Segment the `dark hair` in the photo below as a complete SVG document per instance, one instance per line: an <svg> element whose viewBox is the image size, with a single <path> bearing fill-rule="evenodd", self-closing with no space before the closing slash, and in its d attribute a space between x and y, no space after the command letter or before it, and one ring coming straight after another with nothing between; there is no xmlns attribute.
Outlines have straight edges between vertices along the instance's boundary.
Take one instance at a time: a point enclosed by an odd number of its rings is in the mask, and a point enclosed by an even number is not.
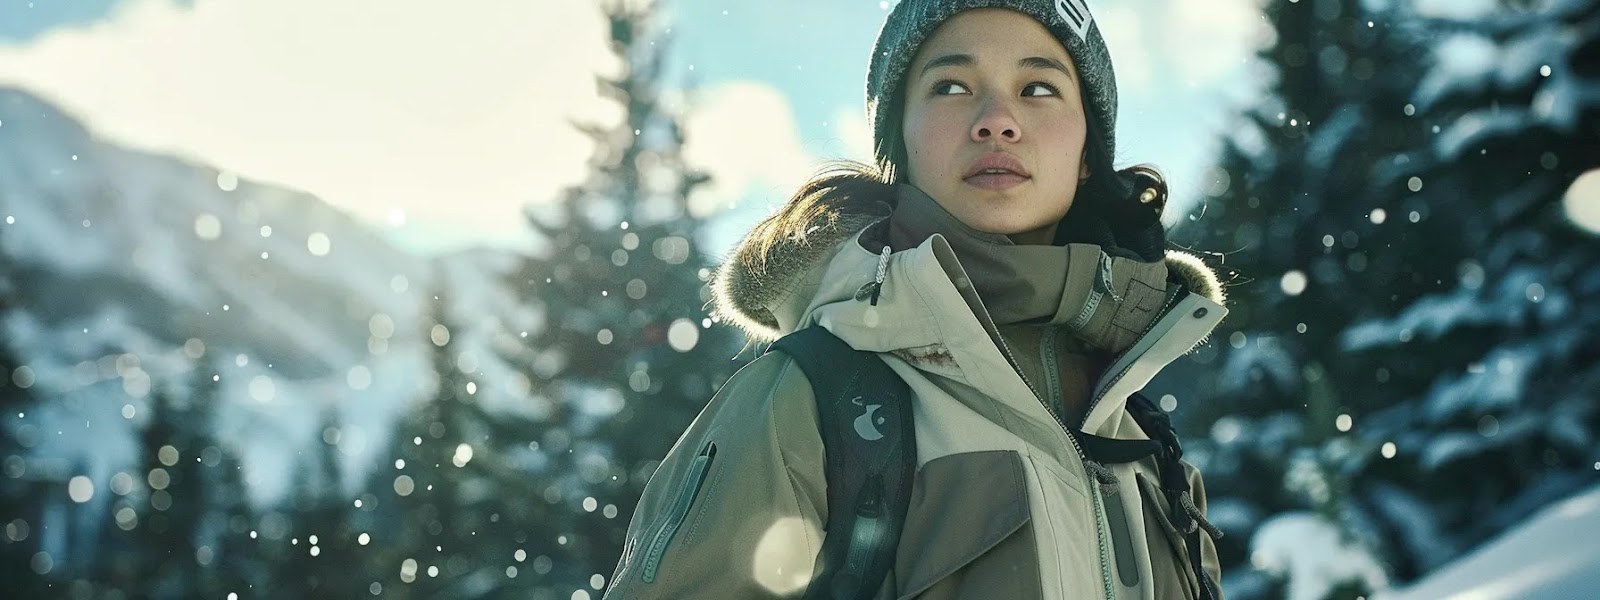
<svg viewBox="0 0 1600 600"><path fill-rule="evenodd" d="M1088 178L1080 184L1073 205L1058 227L1053 242L1057 244L1078 243L1094 243L1110 249L1126 249L1146 260L1158 260L1166 247L1165 231L1158 225L1149 227L1158 221L1165 208L1169 191L1165 176L1155 165L1143 163L1121 169L1115 168L1111 157L1106 155L1100 132L1091 125L1086 134Z"/></svg>

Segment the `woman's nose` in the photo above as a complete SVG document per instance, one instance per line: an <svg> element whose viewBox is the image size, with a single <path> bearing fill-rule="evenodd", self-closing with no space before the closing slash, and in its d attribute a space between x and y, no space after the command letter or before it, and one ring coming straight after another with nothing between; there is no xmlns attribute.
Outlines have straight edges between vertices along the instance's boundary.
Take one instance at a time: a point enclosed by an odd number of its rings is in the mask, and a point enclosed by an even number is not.
<svg viewBox="0 0 1600 600"><path fill-rule="evenodd" d="M1002 141L1013 142L1020 141L1021 133L1019 124L1002 102L991 102L986 105L973 125L971 132L972 141L983 143L992 141L997 135Z"/></svg>

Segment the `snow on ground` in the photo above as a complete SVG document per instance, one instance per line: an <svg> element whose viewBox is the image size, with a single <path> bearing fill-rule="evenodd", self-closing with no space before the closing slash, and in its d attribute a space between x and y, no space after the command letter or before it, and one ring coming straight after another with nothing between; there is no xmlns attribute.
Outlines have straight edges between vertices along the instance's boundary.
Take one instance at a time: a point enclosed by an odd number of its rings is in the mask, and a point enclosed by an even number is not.
<svg viewBox="0 0 1600 600"><path fill-rule="evenodd" d="M1411 586L1375 596L1375 600L1541 600L1600 598L1600 484L1585 492L1547 507L1528 521Z"/></svg>
<svg viewBox="0 0 1600 600"><path fill-rule="evenodd" d="M1251 561L1261 571L1287 576L1289 585L1286 591L1288 600L1319 600L1340 583L1362 580L1370 589L1388 585L1383 568L1369 550L1352 540L1344 538L1336 525L1316 514L1307 512L1292 512L1272 517L1258 529L1251 541Z"/></svg>

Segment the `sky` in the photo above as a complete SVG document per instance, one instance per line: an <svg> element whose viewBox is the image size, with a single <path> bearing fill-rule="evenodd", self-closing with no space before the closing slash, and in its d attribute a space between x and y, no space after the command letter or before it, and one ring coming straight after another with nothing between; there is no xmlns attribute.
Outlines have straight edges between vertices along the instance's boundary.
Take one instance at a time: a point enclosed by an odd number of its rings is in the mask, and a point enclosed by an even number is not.
<svg viewBox="0 0 1600 600"><path fill-rule="evenodd" d="M595 93L594 74L614 73L619 65L607 50L598 0L467 0L449 4L409 0L0 0L0 85L20 86L59 105L105 140L209 164L237 177L307 190L378 228L403 248L427 255L485 242L513 246L525 240L521 207L557 198L560 189L581 180L592 147L571 122L615 120L621 112ZM677 100L686 110L687 159L712 173L716 183L694 201L713 217L709 250L719 254L829 158L870 159L870 134L863 109L867 56L892 3L870 0L657 0L677 79L695 86ZM1118 165L1152 162L1168 173L1175 216L1205 190L1218 139L1264 84L1248 65L1253 51L1272 35L1251 0L1123 0L1090 4L1114 57L1119 82Z"/></svg>

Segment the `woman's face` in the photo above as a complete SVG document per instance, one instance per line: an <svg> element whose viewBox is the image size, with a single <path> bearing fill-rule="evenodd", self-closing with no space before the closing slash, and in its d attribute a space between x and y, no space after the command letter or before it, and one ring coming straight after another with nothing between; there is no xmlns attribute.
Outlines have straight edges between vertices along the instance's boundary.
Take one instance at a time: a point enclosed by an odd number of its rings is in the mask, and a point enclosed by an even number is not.
<svg viewBox="0 0 1600 600"><path fill-rule="evenodd" d="M949 19L924 42L907 71L902 125L908 160L906 179L967 225L983 232L1008 235L1018 243L1049 244L1057 224L1073 203L1078 184L1089 173L1083 159L1087 124L1075 65L1060 43L1038 22L1024 14L1002 9L980 9L963 12Z"/></svg>

